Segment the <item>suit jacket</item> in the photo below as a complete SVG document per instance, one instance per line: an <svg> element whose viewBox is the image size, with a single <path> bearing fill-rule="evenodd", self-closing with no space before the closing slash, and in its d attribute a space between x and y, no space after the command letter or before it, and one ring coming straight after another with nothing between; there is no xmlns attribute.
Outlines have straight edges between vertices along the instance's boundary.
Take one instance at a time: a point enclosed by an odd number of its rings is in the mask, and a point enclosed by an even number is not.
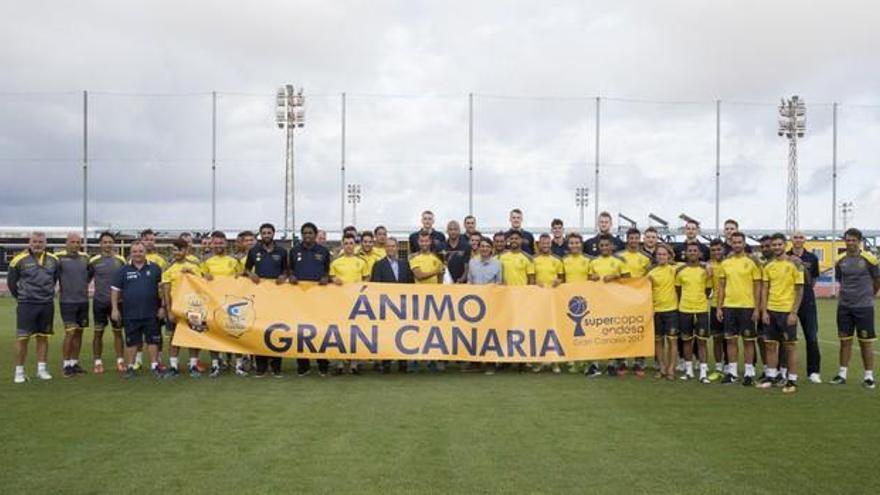
<svg viewBox="0 0 880 495"><path fill-rule="evenodd" d="M386 257L376 262L373 266L370 281L374 282L397 283L414 283L414 277L407 259L398 259L398 270L399 278L395 278L389 259Z"/></svg>

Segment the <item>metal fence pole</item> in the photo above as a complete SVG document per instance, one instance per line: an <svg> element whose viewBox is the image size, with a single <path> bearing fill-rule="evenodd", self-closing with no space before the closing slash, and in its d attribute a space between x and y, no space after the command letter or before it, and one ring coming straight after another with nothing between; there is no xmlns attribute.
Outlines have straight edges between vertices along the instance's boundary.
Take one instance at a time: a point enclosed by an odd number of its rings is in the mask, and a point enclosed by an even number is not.
<svg viewBox="0 0 880 495"><path fill-rule="evenodd" d="M594 222L597 222L599 213L600 193L599 184L600 162L600 97L596 96L595 101L595 156L594 160L595 164L594 191ZM596 224L596 228L598 231L598 227Z"/></svg>
<svg viewBox="0 0 880 495"><path fill-rule="evenodd" d="M212 147L211 170L211 229L212 231L216 230L216 193L217 189L216 184L216 148L217 126L217 95L216 91L212 91Z"/></svg>
<svg viewBox="0 0 880 495"><path fill-rule="evenodd" d="M474 215L473 192L474 181L473 162L473 146L474 124L474 97L473 93L469 93L469 108L468 131L468 215Z"/></svg>
<svg viewBox="0 0 880 495"><path fill-rule="evenodd" d="M837 256L837 249L836 245L837 235L837 224L836 220L837 210L837 161L838 111L838 103L834 102L832 106L832 192L831 217L832 240L831 244L832 278L832 295L837 296L837 289L835 267L835 263Z"/></svg>
<svg viewBox="0 0 880 495"><path fill-rule="evenodd" d="M82 227L83 247L86 248L88 244L88 92L84 90L83 93L83 157L82 161L83 183Z"/></svg>
<svg viewBox="0 0 880 495"><path fill-rule="evenodd" d="M715 233L716 237L720 237L721 233L720 218L720 189L721 167L720 163L721 145L721 100L716 100L716 124L715 169Z"/></svg>
<svg viewBox="0 0 880 495"><path fill-rule="evenodd" d="M340 233L345 229L345 196L346 188L345 184L346 166L346 94L344 91L341 95L341 150L340 187Z"/></svg>

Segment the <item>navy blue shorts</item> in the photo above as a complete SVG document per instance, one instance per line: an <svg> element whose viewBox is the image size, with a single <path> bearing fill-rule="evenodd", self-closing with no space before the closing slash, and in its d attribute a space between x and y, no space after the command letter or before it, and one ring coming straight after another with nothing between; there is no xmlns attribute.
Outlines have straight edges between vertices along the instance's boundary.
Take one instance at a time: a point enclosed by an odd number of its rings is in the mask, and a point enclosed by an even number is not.
<svg viewBox="0 0 880 495"><path fill-rule="evenodd" d="M39 303L19 302L16 309L17 321L17 338L21 339L25 339L33 335L40 336L48 336L53 334L54 310L54 302Z"/></svg>
<svg viewBox="0 0 880 495"><path fill-rule="evenodd" d="M102 332L108 325L108 324L112 326L113 330L117 331L121 330L121 326L111 321L112 306L108 303L104 303L94 300L92 310L95 325L95 329ZM120 310L122 313L122 308L120 304Z"/></svg>
<svg viewBox="0 0 880 495"><path fill-rule="evenodd" d="M155 318L148 318L144 319L139 319L125 320L123 323L125 342L126 346L131 347L137 346L144 343L156 345L161 344L161 335L157 319Z"/></svg>
<svg viewBox="0 0 880 495"><path fill-rule="evenodd" d="M797 322L793 325L788 325L787 320L789 313L785 312L768 311L770 318L770 323L763 326L764 338L766 341L781 342L797 342Z"/></svg>
<svg viewBox="0 0 880 495"><path fill-rule="evenodd" d="M78 328L83 329L89 326L89 302L84 302L82 303L59 303L60 311L65 330Z"/></svg>
<svg viewBox="0 0 880 495"><path fill-rule="evenodd" d="M665 311L663 312L655 312L654 316L655 334L655 340L661 339L664 337L674 337L678 336L678 311Z"/></svg>
<svg viewBox="0 0 880 495"><path fill-rule="evenodd" d="M723 308L723 316L724 332L725 338L731 339L736 338L741 336L744 340L755 340L757 337L756 323L752 321L753 308Z"/></svg>
<svg viewBox="0 0 880 495"><path fill-rule="evenodd" d="M876 339L874 320L874 306L854 308L842 306L838 306L837 313L838 337L843 340L853 338L854 335L861 341L872 341Z"/></svg>
<svg viewBox="0 0 880 495"><path fill-rule="evenodd" d="M702 339L709 339L709 318L707 312L693 313L689 313L679 312L679 329L681 338L685 340L689 340L695 337Z"/></svg>

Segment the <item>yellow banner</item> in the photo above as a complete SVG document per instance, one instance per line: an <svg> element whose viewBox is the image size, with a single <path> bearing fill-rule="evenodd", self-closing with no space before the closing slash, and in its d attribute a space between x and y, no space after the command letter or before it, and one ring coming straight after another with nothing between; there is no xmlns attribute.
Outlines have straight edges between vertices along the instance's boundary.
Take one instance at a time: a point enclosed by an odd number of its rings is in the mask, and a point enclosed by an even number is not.
<svg viewBox="0 0 880 495"><path fill-rule="evenodd" d="M186 274L173 295L173 311L179 323L172 343L177 346L246 354L293 357L319 357L331 359L457 360L483 362L551 362L650 356L654 353L651 290L647 279L610 283L592 282L561 285L553 289L530 286L522 287L487 285L423 285L367 283L320 286L308 283L278 285L273 280L255 284L246 278L217 278L212 281Z"/></svg>

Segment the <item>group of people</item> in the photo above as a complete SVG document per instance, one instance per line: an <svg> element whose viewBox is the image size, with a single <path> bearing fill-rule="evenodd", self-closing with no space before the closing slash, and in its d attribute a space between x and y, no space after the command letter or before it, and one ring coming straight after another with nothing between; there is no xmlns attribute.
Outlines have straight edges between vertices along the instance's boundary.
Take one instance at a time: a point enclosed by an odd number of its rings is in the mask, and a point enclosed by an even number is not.
<svg viewBox="0 0 880 495"><path fill-rule="evenodd" d="M578 232L565 233L562 220L552 220L549 232L536 236L523 229L523 212L515 208L509 215L510 229L489 235L479 232L474 216L447 223L446 234L435 229L432 211L421 212L421 228L408 237L410 256L401 256L399 242L381 226L359 233L353 226L345 229L337 252L326 247L326 235L309 221L300 227L301 238L289 250L276 243L274 227L266 222L255 232L239 232L232 250L224 232L212 232L201 256L196 255L191 234L174 240L168 260L156 251L156 233L147 229L131 245L128 261L117 253L115 236L107 231L99 236L100 253L90 257L83 252L81 235L69 233L64 250L49 254L44 233L33 232L27 249L11 259L7 285L17 302L16 384L28 381L24 367L30 337L36 340L38 379L52 379L47 367L48 338L52 333L56 284L64 329L63 372L66 377L86 373L79 362L83 330L89 326L89 284L95 283L92 307L94 373L103 374L103 334L108 325L113 331L117 371L131 378L142 367L145 348L153 375L170 378L181 373L178 347L168 344L168 366L162 364L162 326L172 336L178 323L170 308L175 287L185 273L206 277L247 276L255 283L268 280L278 284L310 281L322 284L373 282L430 284L451 283L556 286L563 283L586 282L614 283L627 278L647 277L652 287L655 335L654 369L656 378L692 380L768 388L777 386L787 393L798 390L797 324L800 320L807 347L806 372L811 383L821 383L817 309L813 287L819 275L818 258L804 248L804 234L795 231L790 239L780 233L760 239L760 250L753 253L735 220L726 220L723 237L705 244L699 241L699 224L690 220L685 226L685 240L673 246L662 242L656 229L628 229L624 241L612 234L612 216L604 211L597 219L598 234L585 240ZM873 388L874 299L880 287L878 260L863 248L862 232L851 228L844 233L845 250L836 261L835 272L840 287L836 321L840 343L840 367L830 384L846 384L853 339L858 339L864 368L863 386ZM201 366L199 349L189 349L188 374L218 377L227 366L240 376L282 376L281 357L223 355L210 351L210 366ZM605 364L607 376L646 375L648 355L634 360L616 359ZM603 374L600 363L566 363L567 370L595 377ZM332 372L357 374L362 371L357 362L336 362ZM297 359L297 375L311 373L310 359ZM318 374L331 373L331 362L318 359ZM400 361L400 371L416 372L419 363ZM739 377L739 341L743 341L743 377ZM391 362L375 363L384 373L391 370ZM710 341L715 369L708 368ZM475 363L465 363L462 370L479 370ZM487 374L495 373L495 364L482 367ZM563 367L554 363L549 369L559 374ZM757 377L758 358L764 371Z"/></svg>

